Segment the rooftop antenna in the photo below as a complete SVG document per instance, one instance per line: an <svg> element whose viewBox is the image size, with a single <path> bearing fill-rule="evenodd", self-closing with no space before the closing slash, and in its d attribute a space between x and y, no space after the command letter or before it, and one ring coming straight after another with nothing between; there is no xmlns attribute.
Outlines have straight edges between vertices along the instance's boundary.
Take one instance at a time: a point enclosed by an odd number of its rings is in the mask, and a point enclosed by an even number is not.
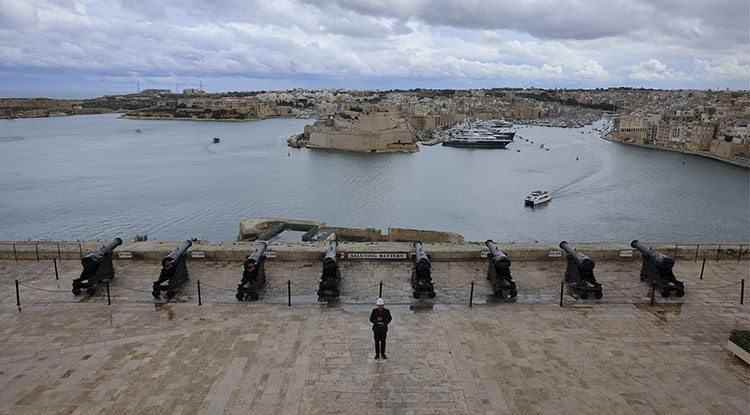
<svg viewBox="0 0 750 415"><path fill-rule="evenodd" d="M140 93L140 90L139 79L137 79L137 93Z"/></svg>
<svg viewBox="0 0 750 415"><path fill-rule="evenodd" d="M202 91L203 91L202 82L202 80L198 81L200 82L200 87L198 88Z"/></svg>
<svg viewBox="0 0 750 415"><path fill-rule="evenodd" d="M176 82L175 87L175 94L179 93L178 92L178 85Z"/></svg>

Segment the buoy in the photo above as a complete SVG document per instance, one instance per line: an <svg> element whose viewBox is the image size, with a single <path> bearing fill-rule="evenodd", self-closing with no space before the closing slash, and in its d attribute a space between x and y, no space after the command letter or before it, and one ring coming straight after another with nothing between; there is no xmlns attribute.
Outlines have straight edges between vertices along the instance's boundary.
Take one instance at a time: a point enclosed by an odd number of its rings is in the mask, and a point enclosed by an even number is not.
<svg viewBox="0 0 750 415"><path fill-rule="evenodd" d="M288 152L288 157L290 157L290 149Z"/></svg>
<svg viewBox="0 0 750 415"><path fill-rule="evenodd" d="M578 154L576 157L576 161L578 161L579 157L578 159Z"/></svg>

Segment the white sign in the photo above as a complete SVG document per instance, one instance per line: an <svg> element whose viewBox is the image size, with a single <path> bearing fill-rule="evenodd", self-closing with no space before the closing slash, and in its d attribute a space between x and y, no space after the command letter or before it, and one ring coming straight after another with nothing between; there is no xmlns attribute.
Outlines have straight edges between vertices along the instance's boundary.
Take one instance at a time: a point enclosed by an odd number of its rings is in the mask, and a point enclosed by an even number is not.
<svg viewBox="0 0 750 415"><path fill-rule="evenodd" d="M347 256L350 259L407 259L407 253L348 253Z"/></svg>
<svg viewBox="0 0 750 415"><path fill-rule="evenodd" d="M194 258L205 258L205 253L202 251L194 251L192 252L191 253L191 257Z"/></svg>
<svg viewBox="0 0 750 415"><path fill-rule="evenodd" d="M623 250L619 251L619 256L622 257L632 257L633 255L633 251L631 250Z"/></svg>
<svg viewBox="0 0 750 415"><path fill-rule="evenodd" d="M548 257L562 257L562 251L561 251L552 250L548 252Z"/></svg>
<svg viewBox="0 0 750 415"><path fill-rule="evenodd" d="M132 252L118 252L118 257L121 259L132 259L133 257Z"/></svg>
<svg viewBox="0 0 750 415"><path fill-rule="evenodd" d="M269 258L275 258L277 257L277 253L273 251L268 251L264 252L264 257Z"/></svg>
<svg viewBox="0 0 750 415"><path fill-rule="evenodd" d="M490 253L490 251L481 251L480 253L480 257L482 258L486 258L489 257Z"/></svg>

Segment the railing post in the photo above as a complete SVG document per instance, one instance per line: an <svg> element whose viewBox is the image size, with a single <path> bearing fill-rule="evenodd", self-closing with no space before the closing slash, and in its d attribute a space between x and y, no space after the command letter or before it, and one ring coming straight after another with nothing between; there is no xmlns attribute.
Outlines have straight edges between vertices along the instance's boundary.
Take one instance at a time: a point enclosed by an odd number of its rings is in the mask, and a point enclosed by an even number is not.
<svg viewBox="0 0 750 415"><path fill-rule="evenodd" d="M287 281L288 291L288 306L292 307L291 306L291 281L289 280Z"/></svg>
<svg viewBox="0 0 750 415"><path fill-rule="evenodd" d="M656 284L654 283L652 283L652 286L650 304L652 306L654 306L654 302L655 292Z"/></svg>
<svg viewBox="0 0 750 415"><path fill-rule="evenodd" d="M721 250L721 246L720 244L717 250L717 254L716 261L718 264L720 255Z"/></svg>
<svg viewBox="0 0 750 415"><path fill-rule="evenodd" d="M110 291L109 286L109 280L105 280L106 286L107 295L107 299L108 305L111 305Z"/></svg>
<svg viewBox="0 0 750 415"><path fill-rule="evenodd" d="M676 262L677 256L677 252L678 244L675 244L674 253L673 257Z"/></svg>
<svg viewBox="0 0 750 415"><path fill-rule="evenodd" d="M745 279L742 279L741 282L741 291L740 304L744 304L744 293L745 283Z"/></svg>
<svg viewBox="0 0 750 415"><path fill-rule="evenodd" d="M61 257L61 253L59 243L55 244L57 245L58 255L58 260L59 258L61 262L62 261Z"/></svg>
<svg viewBox="0 0 750 415"><path fill-rule="evenodd" d="M383 281L380 281L379 286L379 293L378 298L382 298Z"/></svg>
<svg viewBox="0 0 750 415"><path fill-rule="evenodd" d="M563 307L563 303L564 287L564 280L562 283L561 281L560 299L560 303L559 301L560 307Z"/></svg>
<svg viewBox="0 0 750 415"><path fill-rule="evenodd" d="M200 284L200 280L195 281L197 282L198 301L199 306L202 305L201 292Z"/></svg>
<svg viewBox="0 0 750 415"><path fill-rule="evenodd" d="M699 249L699 244L697 244L696 247L695 257L694 262L697 262L697 260Z"/></svg>
<svg viewBox="0 0 750 415"><path fill-rule="evenodd" d="M475 282L473 279L471 282L470 298L469 307L472 307L473 299L474 286Z"/></svg>
<svg viewBox="0 0 750 415"><path fill-rule="evenodd" d="M17 256L16 246L17 245L13 244L14 256L16 262L18 261Z"/></svg>
<svg viewBox="0 0 750 415"><path fill-rule="evenodd" d="M55 269L56 280L59 280L58 270L56 260L57 259L53 258L54 269Z"/></svg>
<svg viewBox="0 0 750 415"><path fill-rule="evenodd" d="M40 261L38 245L39 244L35 243L36 255L38 263Z"/></svg>
<svg viewBox="0 0 750 415"><path fill-rule="evenodd" d="M701 270L700 279L703 279L704 270L706 262L706 258L704 256Z"/></svg>
<svg viewBox="0 0 750 415"><path fill-rule="evenodd" d="M18 280L15 280L16 295L17 301L17 306L19 306L21 305L20 301L19 284Z"/></svg>

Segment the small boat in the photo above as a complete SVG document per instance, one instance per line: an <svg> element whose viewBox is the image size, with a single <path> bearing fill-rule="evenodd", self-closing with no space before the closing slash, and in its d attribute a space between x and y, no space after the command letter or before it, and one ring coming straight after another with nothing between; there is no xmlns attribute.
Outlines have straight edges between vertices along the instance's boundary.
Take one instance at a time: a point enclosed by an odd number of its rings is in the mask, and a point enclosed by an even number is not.
<svg viewBox="0 0 750 415"><path fill-rule="evenodd" d="M143 132L139 129L136 129L136 133L141 133Z"/></svg>
<svg viewBox="0 0 750 415"><path fill-rule="evenodd" d="M213 143L220 143L220 138L218 137L214 137L213 139Z"/></svg>
<svg viewBox="0 0 750 415"><path fill-rule="evenodd" d="M549 191L543 190L536 190L530 194L526 197L524 202L526 206L535 206L550 201L551 197Z"/></svg>

